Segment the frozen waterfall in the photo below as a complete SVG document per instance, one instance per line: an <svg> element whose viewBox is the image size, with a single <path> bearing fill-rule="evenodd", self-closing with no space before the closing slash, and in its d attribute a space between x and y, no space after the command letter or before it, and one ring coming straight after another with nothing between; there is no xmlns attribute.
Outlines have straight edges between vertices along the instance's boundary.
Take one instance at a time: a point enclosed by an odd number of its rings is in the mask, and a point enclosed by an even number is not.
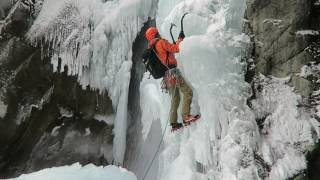
<svg viewBox="0 0 320 180"><path fill-rule="evenodd" d="M128 154L138 158L132 158L128 168L134 172L140 180L143 177L160 141L160 137L164 133L164 141L154 164L146 179L174 180L206 180L223 179L227 180L246 179L285 179L306 168L306 163L303 152L315 142L314 129L317 124L308 114L297 109L296 104L302 99L285 84L285 80L261 76L260 80L267 88L257 96L252 108L247 107L247 100L251 95L251 87L244 79L246 63L242 59L242 55L249 41L249 37L242 33L246 0L96 0L46 0L34 24L28 33L28 38L35 45L41 45L44 54L52 56L52 63L57 71L62 71L57 67L66 66L70 75L76 75L83 88L89 86L108 93L112 100L115 111L114 130L114 144L113 153L115 164L122 166L126 150ZM175 133L170 133L170 128L166 128L170 104L170 96L160 90L160 80L148 79L149 75L146 71L140 86L141 129L137 144L143 146L137 152L126 148L128 111L127 109L131 67L132 63L132 45L137 35L149 17L155 18L162 37L171 40L169 30L171 23L176 23L174 34L176 38L180 30L180 18L186 12L190 13L185 18L185 39L181 45L181 52L177 54L178 66L194 89L194 99L192 105L192 112L202 114L200 121ZM256 119L268 114L268 129L259 130ZM264 163L258 164L257 157Z"/></svg>

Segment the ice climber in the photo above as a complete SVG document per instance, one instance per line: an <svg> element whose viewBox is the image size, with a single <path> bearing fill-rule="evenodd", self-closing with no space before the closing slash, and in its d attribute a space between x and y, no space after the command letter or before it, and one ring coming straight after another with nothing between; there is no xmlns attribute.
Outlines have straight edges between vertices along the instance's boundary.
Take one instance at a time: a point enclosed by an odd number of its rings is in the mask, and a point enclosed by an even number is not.
<svg viewBox="0 0 320 180"><path fill-rule="evenodd" d="M186 125L190 124L190 122L196 121L201 116L197 115L190 115L190 107L192 100L193 96L193 92L191 87L189 83L184 79L177 67L177 61L174 54L179 52L179 46L185 37L185 35L182 30L179 35L178 41L174 45L167 40L162 38L161 37L156 27L150 27L146 32L146 37L149 42L149 48L153 46L156 51L156 53L161 61L168 69L165 73L162 81L165 89L169 90L172 100L171 99L170 119L170 123L173 131L174 131ZM180 91L183 95L183 99L182 116L183 124L177 122L178 116L177 112L180 102Z"/></svg>

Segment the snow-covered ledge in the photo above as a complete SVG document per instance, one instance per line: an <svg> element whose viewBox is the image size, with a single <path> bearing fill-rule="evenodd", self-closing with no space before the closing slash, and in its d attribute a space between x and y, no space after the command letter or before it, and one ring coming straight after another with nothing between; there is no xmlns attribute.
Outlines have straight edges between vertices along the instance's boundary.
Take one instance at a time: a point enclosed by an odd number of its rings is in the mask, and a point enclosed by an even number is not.
<svg viewBox="0 0 320 180"><path fill-rule="evenodd" d="M123 168L115 166L98 167L94 165L90 164L82 167L79 163L76 163L70 166L55 167L41 170L30 174L26 174L22 175L12 180L69 180L73 179L82 180L99 180L103 179L108 180L137 180L136 176L132 173Z"/></svg>

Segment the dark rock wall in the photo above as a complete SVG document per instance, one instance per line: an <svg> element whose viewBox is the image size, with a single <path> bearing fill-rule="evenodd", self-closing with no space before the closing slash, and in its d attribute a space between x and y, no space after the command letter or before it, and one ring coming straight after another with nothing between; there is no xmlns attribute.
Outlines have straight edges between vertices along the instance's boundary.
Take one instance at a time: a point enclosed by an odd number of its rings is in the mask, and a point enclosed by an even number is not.
<svg viewBox="0 0 320 180"><path fill-rule="evenodd" d="M49 58L42 58L40 49L32 46L24 39L24 35L32 23L33 18L30 14L30 10L21 6L14 13L1 35L0 40L0 92L1 110L3 117L0 117L0 179L17 176L23 173L34 171L48 167L71 164L75 162L79 162L85 164L90 163L94 163L98 165L104 165L112 163L112 144L113 139L112 130L113 126L94 119L96 114L108 116L113 114L112 102L106 93L102 94L98 90L93 90L88 87L84 91L77 82L77 77L67 76L67 68L63 67L65 72L59 73L54 72L51 64Z"/></svg>
<svg viewBox="0 0 320 180"><path fill-rule="evenodd" d="M304 35L296 32L304 30L313 30L313 32L319 32L320 28L320 7L315 0L247 0L247 9L244 17L248 20L245 25L244 31L250 36L251 42L247 53L248 65L248 71L246 75L246 80L252 84L252 86L261 87L252 80L260 73L266 76L271 75L275 77L290 77L289 85L295 87L296 92L302 95L306 101L302 103L303 108L312 113L314 108L320 104L313 103L317 97L311 96L312 92L320 89L318 81L319 72L315 72L311 77L303 77L299 75L303 66L310 66L315 63L320 63L319 59L316 59L314 54L310 53L309 48L314 49L315 44L319 44L320 40L319 34L308 34ZM290 179L319 179L318 175L320 171L319 160L319 145L316 145L314 151L309 153L308 158L308 168L305 173L300 174ZM255 93L253 88L253 95L248 101L250 107L250 99L253 99ZM320 117L314 116L316 119L320 120Z"/></svg>
<svg viewBox="0 0 320 180"><path fill-rule="evenodd" d="M265 75L272 75L276 77L284 77L291 76L290 85L294 86L299 93L306 97L308 97L312 91L312 83L308 80L298 75L300 72L302 66L307 64L314 59L305 50L316 37L313 35L302 35L296 32L303 30L319 30L319 14L315 13L317 8L312 0L247 0L247 10L245 16L248 20L247 27L245 28L246 32L252 36L252 40L254 51L252 55L254 60L256 74L261 73Z"/></svg>

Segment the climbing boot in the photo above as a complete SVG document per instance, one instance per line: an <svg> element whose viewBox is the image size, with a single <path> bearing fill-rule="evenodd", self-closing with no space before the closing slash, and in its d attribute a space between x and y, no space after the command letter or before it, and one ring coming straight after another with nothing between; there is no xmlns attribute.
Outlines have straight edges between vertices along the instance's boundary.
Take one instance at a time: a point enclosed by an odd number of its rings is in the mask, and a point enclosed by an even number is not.
<svg viewBox="0 0 320 180"><path fill-rule="evenodd" d="M173 132L183 127L183 124L181 123L171 123L171 132Z"/></svg>
<svg viewBox="0 0 320 180"><path fill-rule="evenodd" d="M200 117L200 115L184 115L183 117L183 121L184 125L188 125L192 122L193 122L197 121Z"/></svg>

